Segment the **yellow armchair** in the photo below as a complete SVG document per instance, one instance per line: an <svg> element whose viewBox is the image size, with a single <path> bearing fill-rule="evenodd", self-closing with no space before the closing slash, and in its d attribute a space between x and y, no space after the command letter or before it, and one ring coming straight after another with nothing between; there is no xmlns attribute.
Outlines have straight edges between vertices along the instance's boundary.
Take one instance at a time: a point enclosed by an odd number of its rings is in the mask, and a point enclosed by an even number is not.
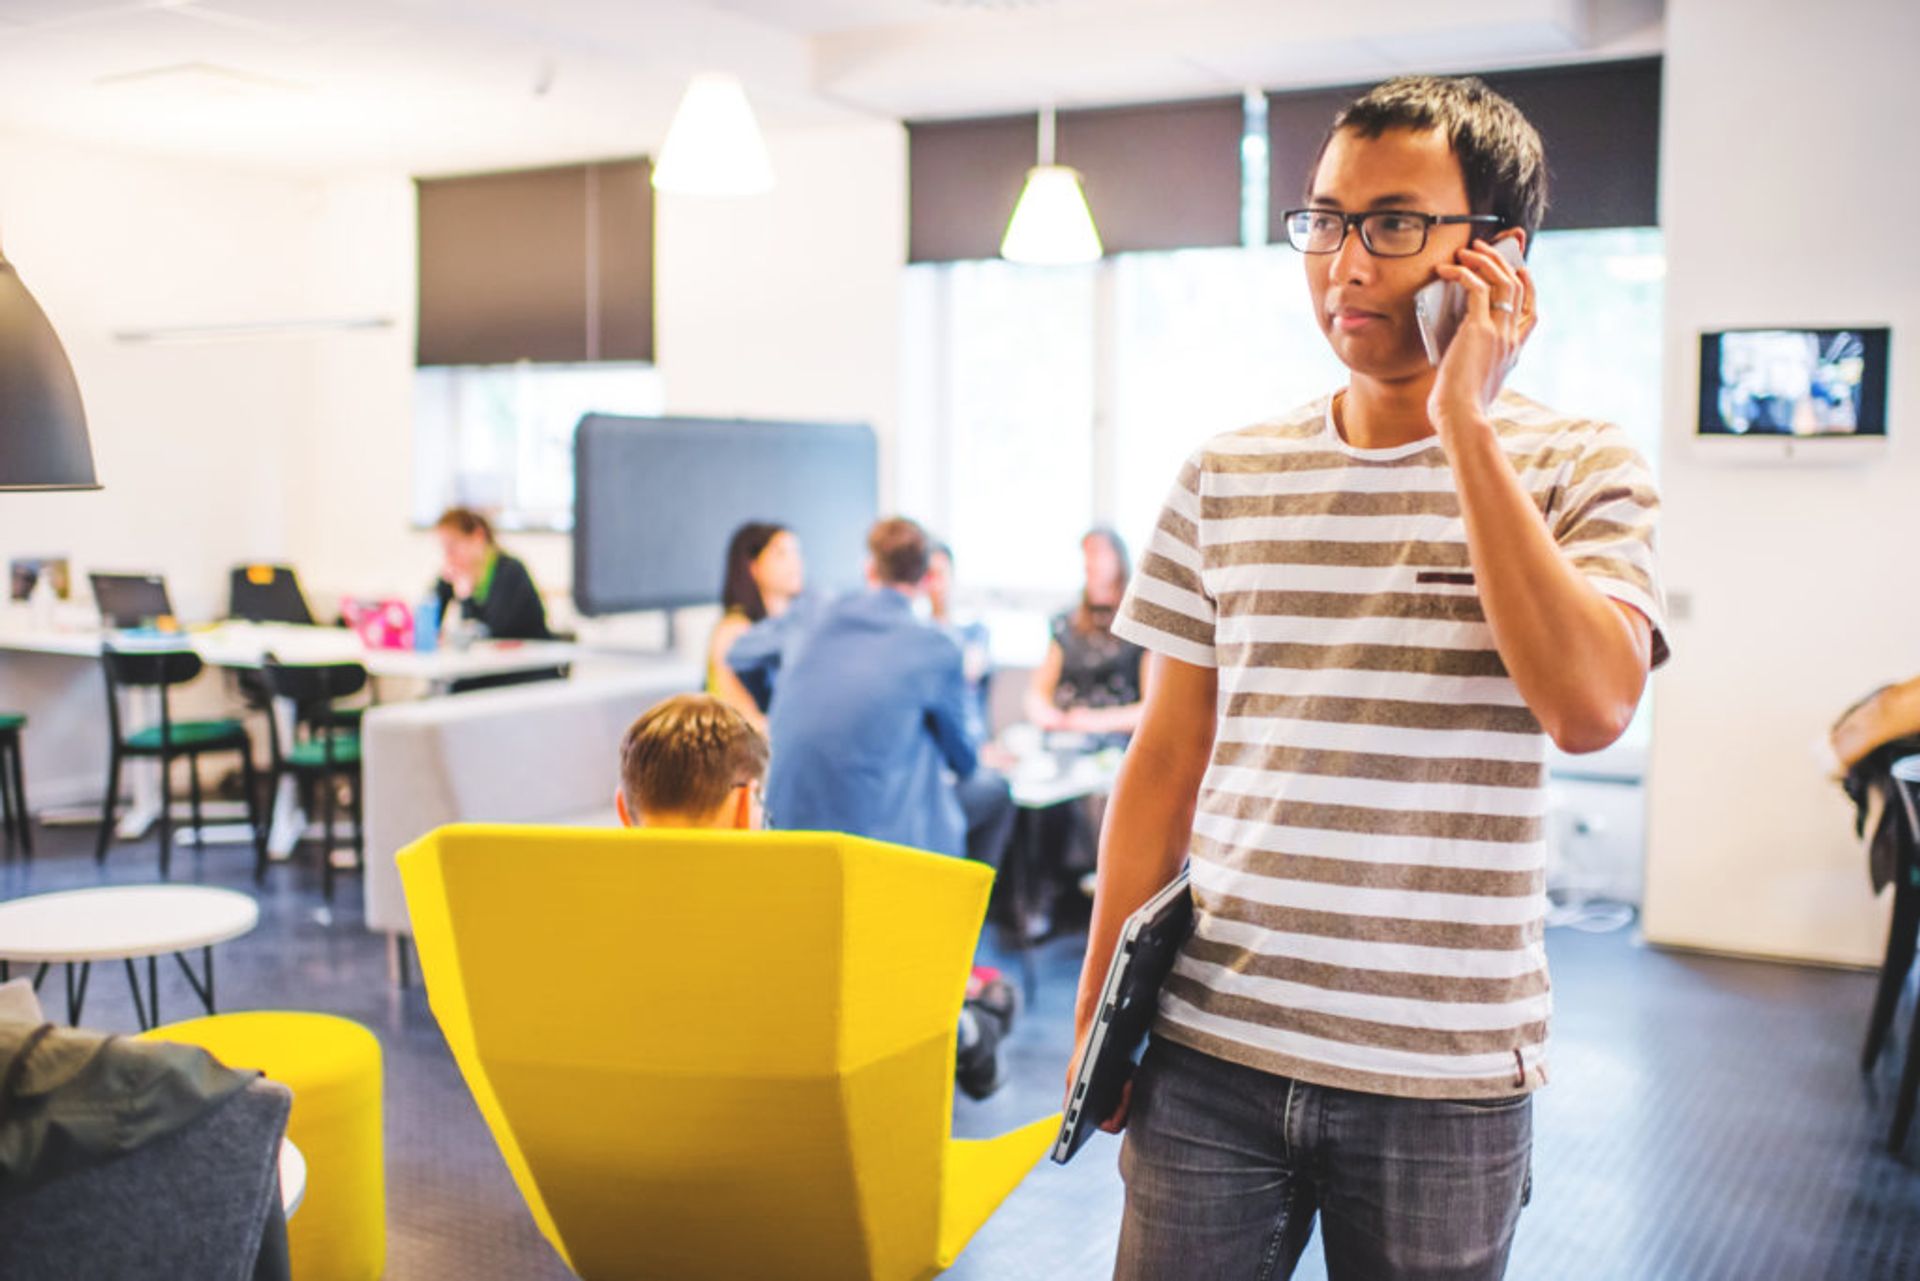
<svg viewBox="0 0 1920 1281"><path fill-rule="evenodd" d="M956 1024L992 875L979 865L836 834L630 831L455 824L432 833L398 855L429 999L454 1056L537 1223L571 1268L582 1277L922 1279L942 1271L1050 1145L1057 1116L985 1142L950 1139Z"/></svg>

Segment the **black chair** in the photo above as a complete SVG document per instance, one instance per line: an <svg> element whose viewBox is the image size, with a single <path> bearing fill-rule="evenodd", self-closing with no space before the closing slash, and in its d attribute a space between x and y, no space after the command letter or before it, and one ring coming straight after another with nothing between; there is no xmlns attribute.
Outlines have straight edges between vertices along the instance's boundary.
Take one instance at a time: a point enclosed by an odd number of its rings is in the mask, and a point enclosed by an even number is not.
<svg viewBox="0 0 1920 1281"><path fill-rule="evenodd" d="M1888 802L1901 808L1905 822L1904 839L1897 843L1893 917L1861 1067L1869 1072L1877 1061L1891 1027L1896 1004L1911 969L1920 937L1920 756L1908 756L1893 762L1888 771L1891 793ZM1889 1146L1895 1154L1903 1150L1920 1094L1920 1008L1917 1008L1909 1031L1907 1051L1897 1092Z"/></svg>
<svg viewBox="0 0 1920 1281"><path fill-rule="evenodd" d="M0 713L0 812L3 816L7 856L11 858L15 843L17 830L20 849L26 858L32 857L31 821L24 790L21 743L26 717L18 713Z"/></svg>
<svg viewBox="0 0 1920 1281"><path fill-rule="evenodd" d="M230 573L229 596L229 617L251 621L313 626L315 620L293 569L287 566L248 565L234 567Z"/></svg>
<svg viewBox="0 0 1920 1281"><path fill-rule="evenodd" d="M268 655L261 672L275 701L286 700L298 709L290 746L283 750L277 723L278 711L269 707L275 794L281 777L292 775L306 792L318 791L323 834L320 862L324 900L332 901L334 870L335 779L347 780L356 869L364 868L364 825L362 815L361 745L356 709L337 708L336 701L360 692L368 682L368 671L358 663L287 665Z"/></svg>
<svg viewBox="0 0 1920 1281"><path fill-rule="evenodd" d="M248 821L253 833L256 881L264 877L266 862L266 827L260 814L250 738L240 720L175 721L171 712L169 689L199 677L205 665L191 650L123 651L108 647L101 653L106 680L110 741L109 772L95 859L103 864L113 835L122 761L128 757L158 758L162 799L159 816L160 875L169 878L173 836L171 764L184 756L189 763L191 809L195 846L204 848L204 821L198 759L207 753L234 752L240 757ZM158 694L159 723L127 733L122 724L119 694L122 689L152 689Z"/></svg>

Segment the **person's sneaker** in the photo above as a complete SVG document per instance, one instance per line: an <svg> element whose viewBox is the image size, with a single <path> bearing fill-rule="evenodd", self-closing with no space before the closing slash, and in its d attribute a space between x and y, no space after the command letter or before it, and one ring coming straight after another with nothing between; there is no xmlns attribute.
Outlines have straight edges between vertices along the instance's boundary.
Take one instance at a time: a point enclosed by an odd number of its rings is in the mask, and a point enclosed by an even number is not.
<svg viewBox="0 0 1920 1281"><path fill-rule="evenodd" d="M1003 1033L1011 1033L1022 1004L1019 988L1005 979L998 970L988 970L992 977L981 984L978 991L970 994L969 1003L976 1008L992 1015L998 1019Z"/></svg>
<svg viewBox="0 0 1920 1281"><path fill-rule="evenodd" d="M956 1062L956 1085L970 1098L976 1101L984 1100L997 1091L1005 1081L999 1053L999 1044L1003 1029L998 1018L989 1012L977 1010L971 1006L964 1006L960 1016Z"/></svg>

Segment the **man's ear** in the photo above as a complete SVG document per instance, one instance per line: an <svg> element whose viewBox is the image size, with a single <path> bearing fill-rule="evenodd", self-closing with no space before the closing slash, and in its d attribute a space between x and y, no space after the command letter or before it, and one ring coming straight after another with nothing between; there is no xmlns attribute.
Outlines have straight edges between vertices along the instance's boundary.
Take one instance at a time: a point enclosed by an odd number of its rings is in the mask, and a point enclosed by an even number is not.
<svg viewBox="0 0 1920 1281"><path fill-rule="evenodd" d="M871 558L865 563L865 580L870 587L877 587L881 585L881 581L877 566Z"/></svg>
<svg viewBox="0 0 1920 1281"><path fill-rule="evenodd" d="M623 789L616 789L615 796L615 806L621 825L628 828L638 826L629 809Z"/></svg>
<svg viewBox="0 0 1920 1281"><path fill-rule="evenodd" d="M1530 240L1527 232L1524 228L1512 227L1504 230L1492 238L1495 241L1512 239L1516 241L1523 260L1530 245Z"/></svg>
<svg viewBox="0 0 1920 1281"><path fill-rule="evenodd" d="M753 788L744 786L734 789L733 808L731 827L735 830L745 831L753 829Z"/></svg>

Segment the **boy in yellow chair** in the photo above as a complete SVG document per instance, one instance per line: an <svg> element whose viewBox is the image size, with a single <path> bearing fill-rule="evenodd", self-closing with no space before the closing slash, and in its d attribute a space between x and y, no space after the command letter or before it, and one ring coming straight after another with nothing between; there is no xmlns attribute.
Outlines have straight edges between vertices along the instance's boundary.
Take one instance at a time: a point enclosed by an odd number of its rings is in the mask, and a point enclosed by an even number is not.
<svg viewBox="0 0 1920 1281"><path fill-rule="evenodd" d="M621 781L615 796L615 808L624 827L759 830L767 825L762 792L770 754L766 738L737 709L707 694L684 694L667 699L641 715L626 731L620 747ZM957 1086L975 1101L988 1097L1004 1083L998 1045L1012 1027L1018 1004L1016 990L993 969L977 966L971 975L959 1022L955 1077Z"/></svg>

